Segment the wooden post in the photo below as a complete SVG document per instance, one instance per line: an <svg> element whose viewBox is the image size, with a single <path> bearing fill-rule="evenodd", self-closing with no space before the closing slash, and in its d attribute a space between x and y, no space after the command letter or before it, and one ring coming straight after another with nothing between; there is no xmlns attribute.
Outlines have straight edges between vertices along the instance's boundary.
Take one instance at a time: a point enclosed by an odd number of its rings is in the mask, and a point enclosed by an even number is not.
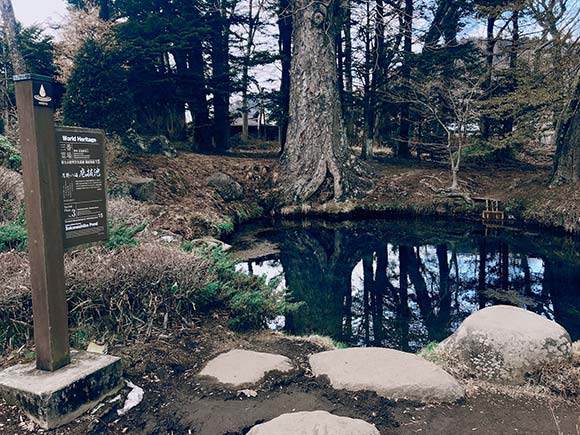
<svg viewBox="0 0 580 435"><path fill-rule="evenodd" d="M60 186L58 168L58 154L53 117L53 107L52 78L30 74L14 76L18 114L24 185L29 259L31 271L31 281L33 301L34 335L36 351L36 364L38 369L49 371L56 371L70 362L67 303L65 293L62 203L62 194Z"/></svg>

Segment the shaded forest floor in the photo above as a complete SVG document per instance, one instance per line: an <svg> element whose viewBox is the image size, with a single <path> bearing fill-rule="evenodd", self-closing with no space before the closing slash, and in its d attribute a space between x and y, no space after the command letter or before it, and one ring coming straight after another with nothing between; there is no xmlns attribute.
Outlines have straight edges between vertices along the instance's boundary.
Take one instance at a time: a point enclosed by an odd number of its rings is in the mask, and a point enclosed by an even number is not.
<svg viewBox="0 0 580 435"><path fill-rule="evenodd" d="M122 406L123 398L79 419L72 424L52 432L56 435L163 434L242 435L253 425L286 412L309 410L327 410L337 414L360 418L375 424L384 435L408 435L417 433L449 435L480 434L555 434L576 435L580 405L576 398L565 399L529 388L503 389L469 382L467 400L459 404L423 407L413 403L388 401L370 393L357 394L333 391L323 380L314 380L307 366L308 355L325 349L321 344L289 338L270 332L247 334L233 332L227 328L227 313L193 318L189 326L112 347L110 353L121 356L126 364L126 377L145 390L144 401L122 418L115 411ZM119 194L110 203L113 220L132 224L149 223L141 238L153 240L168 236L184 241L207 236L224 237L239 223L269 215L271 208L268 196L279 174L278 160L271 149L250 149L224 156L181 153L174 159L158 156L115 155L109 176L110 187ZM462 186L470 196L497 199L514 222L531 223L576 232L580 231L580 199L577 186L549 186L550 166L515 161L508 164L466 164L460 174ZM363 199L336 207L310 208L313 213L337 213L434 214L479 219L483 203L470 204L459 198L451 198L434 192L451 184L447 165L425 162L395 161L379 155L371 163L374 186ZM284 354L292 359L298 369L288 374L271 374L254 389L257 397L250 397L219 385L199 381L195 375L210 358L233 347ZM0 433L19 434L40 433L16 409L0 402ZM244 199L226 202L207 183L207 179L216 172L228 174L243 186ZM155 179L157 198L147 203L126 198L127 181L132 175ZM0 365L5 366L30 355L23 351Z"/></svg>

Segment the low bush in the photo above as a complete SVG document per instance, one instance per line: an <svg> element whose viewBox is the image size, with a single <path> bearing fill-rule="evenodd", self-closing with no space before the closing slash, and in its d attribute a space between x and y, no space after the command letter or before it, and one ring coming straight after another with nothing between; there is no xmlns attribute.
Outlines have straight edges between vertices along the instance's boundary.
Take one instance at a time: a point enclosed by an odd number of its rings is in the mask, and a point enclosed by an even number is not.
<svg viewBox="0 0 580 435"><path fill-rule="evenodd" d="M4 252L13 250L22 251L26 249L27 243L27 232L23 222L14 222L4 225L0 225L0 252Z"/></svg>
<svg viewBox="0 0 580 435"><path fill-rule="evenodd" d="M274 290L274 284L266 284L264 279L236 272L235 263L219 249L187 252L170 247L151 243L132 248L127 247L117 250L95 248L68 254L65 259L71 335L78 341L114 336L119 340L148 336L154 332L180 325L190 325L193 316L204 315L215 310L230 312L232 327L245 330L262 327L270 319L297 308L296 304L289 303L285 294ZM11 252L0 258L0 343L0 352L22 344L31 336L31 302L28 273L22 272L27 268L25 255ZM19 261L19 267L3 267Z"/></svg>
<svg viewBox="0 0 580 435"><path fill-rule="evenodd" d="M16 171L20 171L22 167L22 161L20 153L18 149L13 145L10 142L6 137L0 135L0 166Z"/></svg>
<svg viewBox="0 0 580 435"><path fill-rule="evenodd" d="M149 206L141 202L135 200L127 196L111 197L107 203L109 223L114 226L120 226L124 224L136 227L143 223L145 221L150 221L151 217L149 213Z"/></svg>
<svg viewBox="0 0 580 435"><path fill-rule="evenodd" d="M109 228L109 241L104 245L110 249L118 249L127 246L136 246L140 243L136 238L138 234L144 231L147 225L143 223L136 226L132 226L128 224L111 225Z"/></svg>

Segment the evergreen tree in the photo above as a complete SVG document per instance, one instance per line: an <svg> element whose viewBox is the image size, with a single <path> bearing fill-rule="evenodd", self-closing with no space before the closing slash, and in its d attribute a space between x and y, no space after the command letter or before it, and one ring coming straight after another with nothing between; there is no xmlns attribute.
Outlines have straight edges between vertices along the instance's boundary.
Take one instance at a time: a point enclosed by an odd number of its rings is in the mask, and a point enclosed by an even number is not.
<svg viewBox="0 0 580 435"><path fill-rule="evenodd" d="M88 39L78 54L63 101L63 110L66 123L91 128L101 128L109 132L124 134L131 125L134 115L134 106L126 71L121 62L118 51L93 40Z"/></svg>
<svg viewBox="0 0 580 435"><path fill-rule="evenodd" d="M186 131L186 105L191 112L193 124L193 141L199 148L207 150L210 144L208 123L209 111L206 98L207 92L205 80L204 41L208 34L207 23L202 19L200 3L184 0L152 2L148 1L123 0L115 2L118 13L126 19L122 24L118 25L116 35L122 50L128 61L130 78L136 101L140 102L137 114L137 128L141 133L166 135L170 139L185 139Z"/></svg>

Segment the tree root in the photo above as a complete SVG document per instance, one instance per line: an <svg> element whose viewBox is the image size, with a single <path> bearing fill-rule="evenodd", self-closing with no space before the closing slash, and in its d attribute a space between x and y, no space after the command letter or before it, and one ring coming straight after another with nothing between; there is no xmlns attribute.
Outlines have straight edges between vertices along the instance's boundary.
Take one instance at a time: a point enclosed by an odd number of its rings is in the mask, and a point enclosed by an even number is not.
<svg viewBox="0 0 580 435"><path fill-rule="evenodd" d="M434 186L424 179L420 179L420 183L428 188L437 195L442 197L449 198L458 198L463 200L470 205L474 204L474 202L471 198L469 194L458 189L444 188L438 188ZM433 178L440 182L441 182L438 178L433 176L428 177Z"/></svg>

